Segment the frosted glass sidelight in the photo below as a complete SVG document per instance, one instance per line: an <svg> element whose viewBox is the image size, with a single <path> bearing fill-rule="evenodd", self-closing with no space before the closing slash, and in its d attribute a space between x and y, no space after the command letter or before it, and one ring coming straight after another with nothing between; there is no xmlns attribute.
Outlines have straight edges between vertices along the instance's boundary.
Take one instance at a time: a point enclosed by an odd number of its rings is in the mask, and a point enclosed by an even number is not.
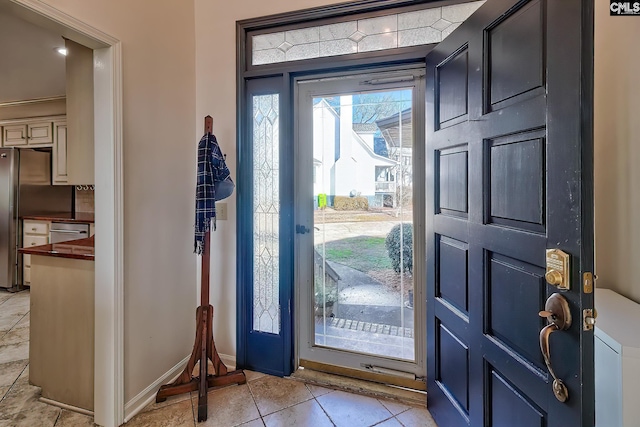
<svg viewBox="0 0 640 427"><path fill-rule="evenodd" d="M483 0L448 6L431 8L402 13L319 26L308 27L284 32L282 31L252 36L252 66L334 56L435 43L444 39L484 3Z"/></svg>
<svg viewBox="0 0 640 427"><path fill-rule="evenodd" d="M279 228L280 210L279 187L279 94L253 96L253 174L254 178L253 191L253 272L253 330L276 334L280 334L279 283Z"/></svg>

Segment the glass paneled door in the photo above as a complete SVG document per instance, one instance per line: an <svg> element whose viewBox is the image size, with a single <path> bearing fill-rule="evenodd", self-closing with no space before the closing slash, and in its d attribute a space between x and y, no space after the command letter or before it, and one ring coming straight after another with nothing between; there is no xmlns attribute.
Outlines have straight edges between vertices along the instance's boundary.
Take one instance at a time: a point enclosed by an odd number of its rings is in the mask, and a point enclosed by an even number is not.
<svg viewBox="0 0 640 427"><path fill-rule="evenodd" d="M250 80L246 86L247 103L245 113L249 119L242 129L242 143L239 150L238 200L238 260L238 281L239 293L237 362L239 367L281 376L290 374L292 369L292 328L289 310L291 306L292 284L293 234L291 206L293 197L293 186L290 182L292 149L289 138L283 137L282 83L278 77Z"/></svg>
<svg viewBox="0 0 640 427"><path fill-rule="evenodd" d="M424 298L422 286L414 285L424 283L423 263L414 261L423 259L424 245L422 220L419 214L423 201L424 169L415 165L423 164L424 122L416 119L422 117L424 101L423 79L419 71L402 71L297 82L297 150L296 209L297 257L296 288L299 294L300 320L298 348L302 366L334 366L412 378L424 376Z"/></svg>

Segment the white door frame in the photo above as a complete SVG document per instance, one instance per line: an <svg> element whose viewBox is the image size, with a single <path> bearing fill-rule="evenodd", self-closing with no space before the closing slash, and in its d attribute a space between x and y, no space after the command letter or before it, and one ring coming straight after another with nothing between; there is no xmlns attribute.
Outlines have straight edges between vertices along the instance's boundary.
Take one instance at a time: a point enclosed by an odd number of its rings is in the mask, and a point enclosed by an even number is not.
<svg viewBox="0 0 640 427"><path fill-rule="evenodd" d="M296 369L301 358L329 366L333 364L355 370L363 369L354 365L354 360L358 360L357 364L377 366L385 371L371 370L377 373L389 373L393 375L410 374L417 379L426 376L426 334L414 334L416 352L414 361L394 359L382 356L345 351L335 348L314 345L315 327L307 320L313 317L313 273L313 244L301 243L301 240L313 239L313 235L295 235L298 246L295 263L296 308L295 313L297 325L295 343L296 359ZM412 109L415 117L424 117L424 65L417 64L411 68L406 66L326 74L311 77L305 76L294 79L294 110L297 116L294 120L294 134L297 141L294 157L298 159L313 159L313 148L308 133L302 133L301 129L313 128L312 112L308 108L312 96L320 96L344 94L354 94L360 91L370 91L391 90L413 87ZM415 212L424 212L424 197L418 196L425 193L415 186L414 193L414 260L425 259L425 245L420 236L424 236L424 222ZM424 159L424 144L420 145L424 138L417 129L420 122L414 118L413 172L413 183L425 182ZM309 195L304 192L310 186L299 176L302 172L298 167L305 167L304 163L297 161L295 171L296 181L295 200L307 200ZM314 225L313 213L303 209L295 208L295 224ZM414 280L418 285L426 280L426 272L422 262L414 262ZM426 310L416 308L414 320L415 330L426 325ZM374 86L362 87L359 82L371 78L389 79L389 83L379 83ZM414 301L425 301L424 287L414 285ZM410 82L399 80L393 81L395 77L402 79L410 74L414 79Z"/></svg>
<svg viewBox="0 0 640 427"><path fill-rule="evenodd" d="M124 368L123 364L124 348L123 207L122 124L122 52L120 41L57 9L38 0L11 0L13 11L19 16L39 26L52 29L66 37L94 50L94 140L96 236L95 249L95 352L94 375L94 422L105 427L116 427L124 423Z"/></svg>

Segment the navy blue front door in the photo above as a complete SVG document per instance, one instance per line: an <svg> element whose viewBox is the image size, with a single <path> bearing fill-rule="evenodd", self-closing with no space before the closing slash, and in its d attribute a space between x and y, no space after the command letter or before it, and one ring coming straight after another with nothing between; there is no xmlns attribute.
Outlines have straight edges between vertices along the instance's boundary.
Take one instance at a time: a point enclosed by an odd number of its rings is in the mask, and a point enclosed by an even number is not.
<svg viewBox="0 0 640 427"><path fill-rule="evenodd" d="M292 344L291 301L293 289L293 181L291 177L293 169L291 139L285 137L283 105L287 105L282 96L283 78L265 78L246 81L247 110L243 116L247 119L241 128L242 136L238 152L238 209L239 215L237 235L237 308L237 364L239 368L245 368L280 376L291 374L292 369L293 348Z"/></svg>
<svg viewBox="0 0 640 427"><path fill-rule="evenodd" d="M593 308L593 291L582 283L593 270L592 119L593 3L579 0L489 0L427 56L427 177L427 259L428 407L440 427L565 427L594 425L593 331L583 331L583 309ZM560 401L553 392L554 378L540 350L540 332L548 323L538 315L553 292L566 298L573 322L569 328L549 335L550 365L567 387L568 400ZM550 265L545 258L547 249L560 249L569 255L569 290L557 289L544 279Z"/></svg>

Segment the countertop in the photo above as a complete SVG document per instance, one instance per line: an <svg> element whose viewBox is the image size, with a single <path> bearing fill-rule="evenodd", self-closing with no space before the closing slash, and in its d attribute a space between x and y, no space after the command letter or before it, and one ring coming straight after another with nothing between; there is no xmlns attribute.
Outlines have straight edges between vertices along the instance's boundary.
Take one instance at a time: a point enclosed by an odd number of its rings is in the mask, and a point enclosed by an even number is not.
<svg viewBox="0 0 640 427"><path fill-rule="evenodd" d="M88 213L78 212L74 214L70 212L62 213L51 213L39 215L26 215L21 217L21 219L26 220L37 220L41 221L62 222L89 223L95 223L95 213Z"/></svg>
<svg viewBox="0 0 640 427"><path fill-rule="evenodd" d="M95 260L95 249L94 236L82 239L31 247L18 249L20 253L34 255L48 256L68 258L93 261Z"/></svg>

